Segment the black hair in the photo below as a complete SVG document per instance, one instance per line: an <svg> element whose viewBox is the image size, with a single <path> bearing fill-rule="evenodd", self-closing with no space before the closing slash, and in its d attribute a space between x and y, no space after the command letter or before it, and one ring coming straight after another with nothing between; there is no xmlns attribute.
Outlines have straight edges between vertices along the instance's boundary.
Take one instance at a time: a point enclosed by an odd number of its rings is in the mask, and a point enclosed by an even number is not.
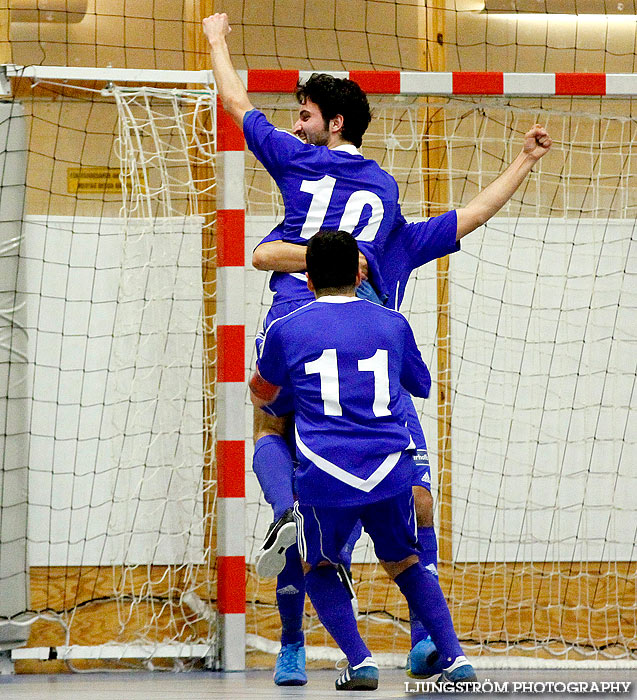
<svg viewBox="0 0 637 700"><path fill-rule="evenodd" d="M322 229L309 240L306 253L306 265L308 275L317 291L324 289L349 287L355 285L359 266L359 250L355 239L350 233L343 231L328 230Z"/></svg>
<svg viewBox="0 0 637 700"><path fill-rule="evenodd" d="M328 122L339 114L343 117L342 137L357 147L361 146L363 136L371 120L371 112L368 100L365 93L356 82L343 78L337 78L325 73L313 73L305 83L297 82L296 97L300 105L309 99L319 107L327 129Z"/></svg>

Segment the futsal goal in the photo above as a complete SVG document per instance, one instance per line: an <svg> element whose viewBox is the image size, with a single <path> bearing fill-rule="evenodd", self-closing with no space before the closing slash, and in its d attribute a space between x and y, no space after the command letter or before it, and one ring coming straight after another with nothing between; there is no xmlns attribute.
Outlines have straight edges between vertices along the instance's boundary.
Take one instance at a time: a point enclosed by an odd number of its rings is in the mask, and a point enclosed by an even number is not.
<svg viewBox="0 0 637 700"><path fill-rule="evenodd" d="M251 250L283 216L279 193L268 175L245 149L241 134L219 108L209 72L7 67L14 96L3 104L2 201L3 465L0 474L0 636L17 664L58 658L75 667L88 661L181 665L196 663L232 670L259 663L279 649L274 583L256 578L253 561L272 516L251 471L251 412L245 381L254 364L253 339L270 302L266 274L250 269ZM403 308L435 380L430 400L416 402L430 447L440 553L439 575L462 644L476 664L636 663L636 464L635 384L637 156L633 76L600 76L362 72L349 74L369 92L374 116L361 150L397 178L403 214L413 221L464 205L512 162L530 125L544 123L555 145L498 216L463 240L461 252L418 270L407 286ZM383 664L401 665L409 648L407 606L378 565L365 535L355 549L353 571L361 632ZM292 127L297 71L250 71L243 74L255 104L280 128ZM308 658L331 661L340 655L306 604Z"/></svg>

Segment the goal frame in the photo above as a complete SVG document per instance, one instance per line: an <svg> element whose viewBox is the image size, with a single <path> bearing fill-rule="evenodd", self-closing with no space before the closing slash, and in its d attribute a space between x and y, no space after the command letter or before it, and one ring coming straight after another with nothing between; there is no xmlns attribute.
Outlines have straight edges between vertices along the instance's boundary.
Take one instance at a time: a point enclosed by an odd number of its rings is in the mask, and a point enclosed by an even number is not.
<svg viewBox="0 0 637 700"><path fill-rule="evenodd" d="M227 671L245 670L246 629L245 536L245 420L244 416L245 374L245 296L244 291L245 247L245 141L239 128L235 125L217 100L216 138L217 142L217 309L216 461L218 483L217 494L218 630L220 645L219 669ZM436 97L455 96L549 97L598 96L625 98L637 96L637 74L583 73L428 72L372 71L329 71L323 71L336 77L353 79L370 95ZM22 97L41 81L60 83L70 89L76 85L106 88L110 82L196 89L200 86L208 88L215 83L211 71L179 71L50 66L22 66L7 64L0 67L0 92L6 99ZM249 93L292 94L299 80L303 81L316 71L290 70L239 70L239 74ZM207 657L210 648L198 644L184 651L184 645L163 646L164 656ZM90 647L67 646L56 651L57 658L108 658ZM50 649L31 649L12 651L12 659L31 658L51 658ZM527 666L547 667L547 660L523 658L519 661ZM618 661L612 667L634 667L635 662ZM442 505L448 497L440 493L439 501ZM450 418L448 414L445 430L449 428ZM146 658L143 648L138 655Z"/></svg>

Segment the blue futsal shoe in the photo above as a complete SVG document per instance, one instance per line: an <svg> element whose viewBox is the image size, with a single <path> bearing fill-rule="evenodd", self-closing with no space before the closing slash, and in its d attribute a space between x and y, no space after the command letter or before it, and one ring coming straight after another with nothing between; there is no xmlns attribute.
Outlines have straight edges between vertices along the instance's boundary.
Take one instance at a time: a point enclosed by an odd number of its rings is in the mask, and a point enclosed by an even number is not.
<svg viewBox="0 0 637 700"><path fill-rule="evenodd" d="M305 670L305 649L302 641L295 643L282 645L276 660L274 675L274 683L278 686L298 686L307 684L307 676Z"/></svg>
<svg viewBox="0 0 637 700"><path fill-rule="evenodd" d="M337 690L373 690L377 689L379 676L377 663L371 657L367 657L364 661L355 666L348 665L334 683Z"/></svg>
<svg viewBox="0 0 637 700"><path fill-rule="evenodd" d="M441 658L430 636L419 642L413 647L408 656L406 671L408 676L419 679L425 679L443 673L443 668Z"/></svg>
<svg viewBox="0 0 637 700"><path fill-rule="evenodd" d="M443 670L440 681L451 683L456 687L461 688L466 684L477 682L477 677L472 666L464 656L458 656L451 665Z"/></svg>

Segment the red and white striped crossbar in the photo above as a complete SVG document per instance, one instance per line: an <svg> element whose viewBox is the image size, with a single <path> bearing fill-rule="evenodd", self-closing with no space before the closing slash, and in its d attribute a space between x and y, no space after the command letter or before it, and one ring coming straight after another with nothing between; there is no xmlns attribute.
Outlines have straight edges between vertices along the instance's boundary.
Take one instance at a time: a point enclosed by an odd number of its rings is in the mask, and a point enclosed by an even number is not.
<svg viewBox="0 0 637 700"><path fill-rule="evenodd" d="M624 97L637 96L637 74L585 73L516 73L494 72L417 72L395 71L320 71L339 77L347 77L357 82L368 94L391 94L443 96L460 95L547 96L563 95L568 96L584 95ZM193 71L46 66L20 66L10 64L2 66L0 78L24 77L34 80L102 81L111 82L211 85L214 79L210 70ZM240 75L250 92L261 93L292 93L299 79L304 80L316 71L282 70L239 70Z"/></svg>
<svg viewBox="0 0 637 700"><path fill-rule="evenodd" d="M539 96L563 95L568 96L586 95L601 96L628 96L637 95L637 74L575 73L515 73L493 72L410 72L388 71L324 71L332 75L356 81L367 94L433 95L438 96L467 95ZM276 70L250 70L239 72L249 92L292 92L298 80L305 81L314 71Z"/></svg>
<svg viewBox="0 0 637 700"><path fill-rule="evenodd" d="M245 382L244 260L245 218L244 183L244 135L218 104L217 109L217 394L217 440L216 445L217 483L217 595L221 642L221 669L227 671L243 670L245 666L245 603L246 599L245 544L245 426L244 402Z"/></svg>

